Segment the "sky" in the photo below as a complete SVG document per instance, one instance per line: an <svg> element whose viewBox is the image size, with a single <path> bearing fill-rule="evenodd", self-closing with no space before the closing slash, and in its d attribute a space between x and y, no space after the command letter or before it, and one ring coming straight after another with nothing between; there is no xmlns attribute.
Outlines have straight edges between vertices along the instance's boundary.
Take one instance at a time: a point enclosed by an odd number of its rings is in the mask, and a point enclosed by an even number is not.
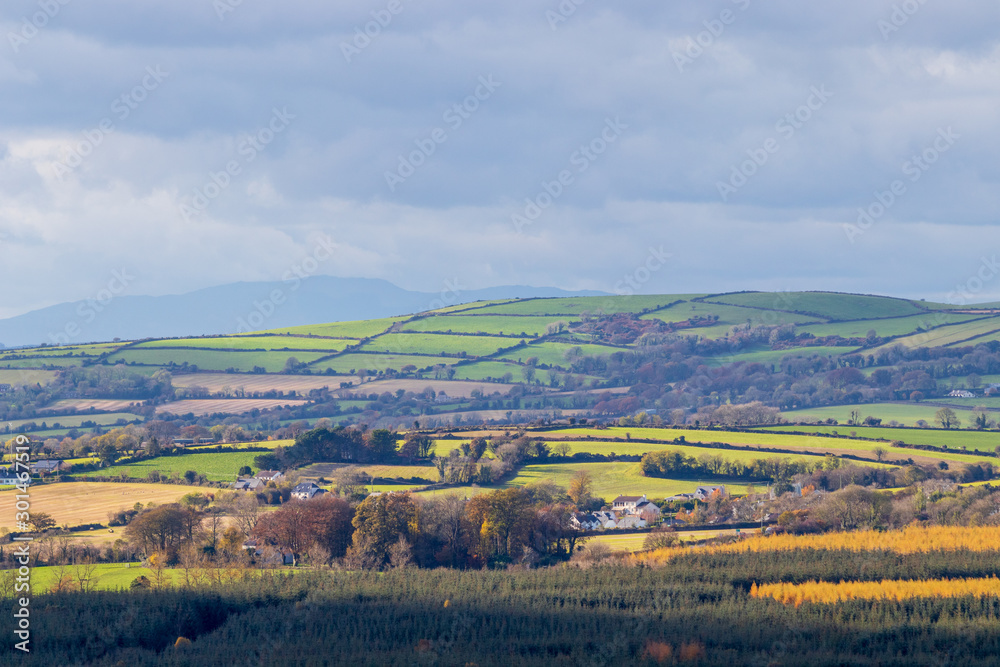
<svg viewBox="0 0 1000 667"><path fill-rule="evenodd" d="M506 285L530 285L629 293L690 293L747 290L835 290L964 303L1000 299L1000 161L995 159L1000 137L1000 5L994 0L848 0L826 3L789 0L549 1L366 0L351 2L227 0L6 1L0 16L0 318L97 294L173 294L236 281L282 280L291 273L386 279L402 287L429 292Z"/></svg>

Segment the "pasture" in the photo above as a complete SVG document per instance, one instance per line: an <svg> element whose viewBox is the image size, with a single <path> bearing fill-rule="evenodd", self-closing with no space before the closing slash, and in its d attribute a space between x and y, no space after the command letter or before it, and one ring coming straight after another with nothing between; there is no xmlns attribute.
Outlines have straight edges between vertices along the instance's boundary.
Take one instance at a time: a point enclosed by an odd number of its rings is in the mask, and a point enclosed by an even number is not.
<svg viewBox="0 0 1000 667"><path fill-rule="evenodd" d="M625 312L637 313L643 310L658 308L682 298L687 295L615 295L602 296L555 298L535 298L488 306L470 311L479 314L539 315L578 316L583 313L596 313L601 312L607 314Z"/></svg>
<svg viewBox="0 0 1000 667"><path fill-rule="evenodd" d="M543 481L550 481L562 487L568 487L574 475L581 471L589 473L593 482L592 496L604 498L608 503L619 495L646 495L651 498L662 498L685 492L693 492L697 486L708 484L725 484L732 494L744 494L748 485L708 479L687 480L646 477L642 475L639 462L617 462L606 463L531 464L523 467L519 472L505 487L520 486Z"/></svg>
<svg viewBox="0 0 1000 667"><path fill-rule="evenodd" d="M514 338L491 336L420 333L393 333L376 337L364 345L361 349L368 352L402 353L436 355L441 354L464 354L474 357L492 355L502 348L507 348L517 344L520 339Z"/></svg>
<svg viewBox="0 0 1000 667"><path fill-rule="evenodd" d="M183 476L186 471L191 470L204 475L211 481L235 481L240 467L247 466L253 468L254 473L259 471L254 465L254 459L261 452L215 452L207 451L168 456L160 456L108 467L84 474L106 477L117 477L124 474L133 479L145 479L150 472L157 471L162 475L169 477L173 475ZM259 446L269 447L273 443L263 443Z"/></svg>
<svg viewBox="0 0 1000 667"><path fill-rule="evenodd" d="M15 431L22 426L33 423L45 429L79 428L83 422L92 422L100 426L116 425L121 420L128 422L142 421L142 418L135 414L124 412L114 412L89 415L80 415L46 416L29 419L13 420L7 423L11 431Z"/></svg>
<svg viewBox="0 0 1000 667"><path fill-rule="evenodd" d="M907 347L934 347L961 344L968 339L1000 330L1000 317L992 317L986 319L973 321L939 328L896 339L876 349L881 350L888 349L896 345L903 345Z"/></svg>
<svg viewBox="0 0 1000 667"><path fill-rule="evenodd" d="M281 334L303 336L319 336L337 338L361 339L370 337L386 331L395 324L407 321L409 316L344 322L326 323L283 328L254 332L258 334Z"/></svg>
<svg viewBox="0 0 1000 667"><path fill-rule="evenodd" d="M447 380L398 378L398 379L377 380L361 384L356 384L337 391L341 394L353 394L367 397L372 394L393 393L401 389L407 392L420 393L427 389L453 397L469 398L474 391L481 391L486 395L490 395L495 392L505 393L514 386L509 384L455 380Z"/></svg>
<svg viewBox="0 0 1000 667"><path fill-rule="evenodd" d="M159 504L175 502L188 493L195 491L204 492L204 488L183 485L98 482L65 482L31 486L30 491L31 511L49 513L59 526L66 525L71 526L94 523L106 524L108 512L131 508L137 501L146 504L153 502ZM15 527L14 523L16 495L14 490L0 491L0 527L13 531Z"/></svg>
<svg viewBox="0 0 1000 667"><path fill-rule="evenodd" d="M929 425L936 425L935 414L942 406L926 403L878 403L868 404L814 407L782 412L782 417L792 422L816 422L832 418L844 424L851 419L851 411L858 410L863 418L869 416L881 418L883 423L894 421L906 426L918 426L917 422L922 419ZM953 410L964 425L972 423L972 410L958 408Z"/></svg>
<svg viewBox="0 0 1000 667"><path fill-rule="evenodd" d="M545 334L549 324L559 320L559 318L541 316L537 317L515 317L495 315L440 315L412 320L405 325L402 330L408 332L461 333L503 335L521 338L532 338Z"/></svg>
<svg viewBox="0 0 1000 667"><path fill-rule="evenodd" d="M551 341L546 341L539 343L533 343L499 354L496 358L524 363L531 358L537 358L540 364L568 368L570 363L567 359L567 353L571 356L577 352L573 348L579 348L579 354L586 356L594 356L607 355L620 351L624 348L585 343L581 344Z"/></svg>
<svg viewBox="0 0 1000 667"><path fill-rule="evenodd" d="M818 318L792 313L787 313L698 301L686 301L664 309L643 315L641 319L657 319L669 323L682 322L694 317L718 317L718 324L726 329L734 325L745 325L749 322L754 325L766 324L772 325L810 323L823 321ZM682 334L702 334L702 328L682 330Z"/></svg>
<svg viewBox="0 0 1000 667"><path fill-rule="evenodd" d="M178 365L189 364L204 370L222 371L231 368L237 371L250 372L255 367L262 367L268 372L275 373L283 370L289 358L293 357L303 363L309 363L329 354L328 352L288 351L276 351L270 352L248 351L243 352L203 349L199 350L158 348L131 348L114 354L109 359L110 363L124 362L150 366L167 366L172 363Z"/></svg>
<svg viewBox="0 0 1000 667"><path fill-rule="evenodd" d="M300 350L323 351L329 353L341 351L349 345L358 342L351 339L338 339L317 337L276 335L270 336L222 336L170 339L162 339L139 343L130 349L162 348L191 348L240 351L263 350L269 351L286 350L296 351Z"/></svg>
<svg viewBox="0 0 1000 667"><path fill-rule="evenodd" d="M950 448L992 453L1000 443L1000 433L993 431L926 429L858 426L842 425L832 426L820 425L766 426L767 431L798 431L851 437L855 434L860 437L869 438L881 438L891 441L896 440L915 445L945 446Z"/></svg>
<svg viewBox="0 0 1000 667"><path fill-rule="evenodd" d="M980 316L963 314L934 312L896 318L814 324L798 327L799 332L810 333L818 337L836 335L846 338L865 338L869 330L875 330L878 336L883 337L900 336L915 332L919 329L927 330L943 326L966 322Z"/></svg>
<svg viewBox="0 0 1000 667"><path fill-rule="evenodd" d="M391 354L377 353L373 354L357 353L347 353L329 359L325 359L311 365L313 372L322 372L328 370L335 373L347 375L355 375L358 370L366 369L375 373L391 369L399 371L410 364L418 369L430 369L437 365L454 365L459 359L445 357L416 355L410 354Z"/></svg>
<svg viewBox="0 0 1000 667"><path fill-rule="evenodd" d="M524 366L510 362L485 360L467 364L458 365L454 367L456 379L479 380L485 380L491 378L502 379L509 373L513 381L523 381L522 368ZM545 378L545 371L536 371L536 377L540 377L544 382Z"/></svg>
<svg viewBox="0 0 1000 667"><path fill-rule="evenodd" d="M890 297L858 295L827 292L782 292L778 293L756 292L744 292L707 297L706 301L759 308L769 310L796 311L832 320L849 320L872 319L919 314L924 310L908 300Z"/></svg>
<svg viewBox="0 0 1000 667"><path fill-rule="evenodd" d="M14 369L0 369L0 384L9 384L13 386L33 385L38 384L44 386L51 383L56 378L56 372L52 371L25 369L16 370Z"/></svg>

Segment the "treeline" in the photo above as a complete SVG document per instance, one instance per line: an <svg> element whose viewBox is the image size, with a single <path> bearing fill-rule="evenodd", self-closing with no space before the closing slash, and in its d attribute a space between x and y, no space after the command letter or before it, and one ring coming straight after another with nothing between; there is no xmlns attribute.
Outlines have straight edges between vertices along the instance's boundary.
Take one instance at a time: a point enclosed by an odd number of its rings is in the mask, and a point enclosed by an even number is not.
<svg viewBox="0 0 1000 667"><path fill-rule="evenodd" d="M718 455L703 455L696 458L677 450L667 450L646 453L641 459L640 466L643 474L652 477L685 478L692 477L717 476L750 481L786 481L797 475L811 473L823 467L823 461L812 463L806 461L779 457L774 457L767 459L755 459L751 461L731 460Z"/></svg>

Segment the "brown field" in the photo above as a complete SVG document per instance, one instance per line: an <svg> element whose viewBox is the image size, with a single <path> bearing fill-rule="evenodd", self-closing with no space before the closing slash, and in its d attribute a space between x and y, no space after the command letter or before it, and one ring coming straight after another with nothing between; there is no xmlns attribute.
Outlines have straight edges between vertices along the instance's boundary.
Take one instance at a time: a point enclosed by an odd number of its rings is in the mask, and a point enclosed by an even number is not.
<svg viewBox="0 0 1000 667"><path fill-rule="evenodd" d="M188 399L169 403L156 409L160 413L184 414L193 413L196 417L215 413L242 414L254 409L265 410L286 405L299 406L308 402L303 400L283 399Z"/></svg>
<svg viewBox="0 0 1000 667"><path fill-rule="evenodd" d="M66 399L53 402L41 411L46 413L57 412L63 412L71 410L85 411L91 409L107 412L126 412L134 405L138 404L134 401L109 399Z"/></svg>
<svg viewBox="0 0 1000 667"><path fill-rule="evenodd" d="M503 395L515 385L498 383L469 381L424 379L390 379L359 384L343 389L339 389L335 392L345 397L349 394L361 394L366 396L372 393L380 394L386 392L392 393L399 389L418 393L428 388L432 388L437 393L444 393L450 397L457 397L468 398L477 389L488 395L498 391Z"/></svg>
<svg viewBox="0 0 1000 667"><path fill-rule="evenodd" d="M176 501L184 495L193 491L205 492L201 487L161 484L135 484L100 482L69 482L34 486L29 489L30 511L47 513L60 525L72 526L90 523L107 523L107 512L132 507L136 502L164 504ZM0 492L0 526L15 531L15 506L17 490L11 489Z"/></svg>
<svg viewBox="0 0 1000 667"><path fill-rule="evenodd" d="M246 392L266 392L271 390L304 392L325 387L332 389L339 388L340 382L345 381L346 376L320 376L265 374L260 375L215 373L176 374L171 381L174 387L201 386L214 393L221 392L226 386L235 391L241 389Z"/></svg>

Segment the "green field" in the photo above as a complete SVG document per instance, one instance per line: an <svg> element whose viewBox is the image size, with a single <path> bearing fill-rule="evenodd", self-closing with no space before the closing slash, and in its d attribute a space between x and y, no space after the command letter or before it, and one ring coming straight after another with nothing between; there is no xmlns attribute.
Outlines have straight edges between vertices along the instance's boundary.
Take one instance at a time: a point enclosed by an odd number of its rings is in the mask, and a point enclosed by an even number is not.
<svg viewBox="0 0 1000 667"><path fill-rule="evenodd" d="M942 406L924 403L878 403L870 404L831 406L816 407L782 412L784 418L793 422L815 422L831 418L843 423L849 421L853 410L859 411L862 418L869 416L881 418L884 424L894 420L903 425L917 427L917 420L924 420L929 425L937 425L935 414ZM972 410L953 409L964 426L970 424L972 419Z"/></svg>
<svg viewBox="0 0 1000 667"><path fill-rule="evenodd" d="M326 356L328 352L303 352L293 351L257 352L237 352L208 350L170 349L138 349L132 348L113 354L109 361L115 363L120 361L153 366L166 366L172 362L180 366L185 362L202 370L223 371L228 368L233 368L238 371L250 372L256 366L264 367L267 372L274 373L282 371L290 357L295 357L299 362L308 363Z"/></svg>
<svg viewBox="0 0 1000 667"><path fill-rule="evenodd" d="M797 431L845 436L855 434L859 437L870 438L881 438L891 441L895 440L914 445L946 446L953 449L965 448L970 451L975 451L992 453L1000 443L1000 434L996 431L952 430L854 426L847 425L828 426L795 425L766 427L768 431Z"/></svg>
<svg viewBox="0 0 1000 667"><path fill-rule="evenodd" d="M207 349L247 351L245 350L302 350L323 351L327 353L338 352L357 341L350 339L340 339L300 336L277 336L238 336L187 338L158 340L139 343L129 349L192 347Z"/></svg>
<svg viewBox="0 0 1000 667"><path fill-rule="evenodd" d="M479 333L531 338L545 334L548 325L559 320L559 318L547 317L515 317L495 315L442 315L412 320L403 327L403 331L449 333Z"/></svg>
<svg viewBox="0 0 1000 667"><path fill-rule="evenodd" d="M844 452L870 455L877 446L888 450L888 459L919 457L963 463L994 462L995 458L956 453L947 453L901 448L889 448L883 443L847 438L830 439L818 436L752 432L735 432L718 430L664 429L629 427L616 427L605 429L572 428L555 431L552 435L575 436L590 435L594 438L624 437L627 432L634 438L670 440L683 436L687 442L696 442L709 444L718 442L727 444L810 451L815 453L826 452ZM769 452L761 452L760 458L766 458ZM669 444L662 449L669 449Z"/></svg>
<svg viewBox="0 0 1000 667"><path fill-rule="evenodd" d="M581 353L585 356L592 356L607 355L622 350L622 348L592 344L581 344L548 341L540 343L534 343L502 354L497 357L522 363L533 357L538 359L539 363L552 366L569 367L566 357L567 352L574 348L580 348Z"/></svg>
<svg viewBox="0 0 1000 667"><path fill-rule="evenodd" d="M927 330L943 326L966 322L982 316L936 312L896 318L816 324L799 327L798 332L810 333L818 337L836 335L846 338L865 338L870 330L875 330L879 337L892 337L916 332L918 329Z"/></svg>
<svg viewBox="0 0 1000 667"><path fill-rule="evenodd" d="M110 591L121 590L128 590L133 580L140 576L144 576L152 582L155 577L153 571L136 563L113 563L109 564L98 564L92 567L93 589ZM31 575L32 588L36 591L46 591L50 589L60 576L70 575L75 581L78 577L77 570L73 565L62 568L58 566L42 566L32 568ZM179 585L184 579L184 573L182 569L165 568L162 572L164 582L170 585Z"/></svg>
<svg viewBox="0 0 1000 667"><path fill-rule="evenodd" d="M708 297L707 301L760 308L802 312L833 320L879 319L889 317L917 314L924 311L908 300L886 297L820 292L783 292L779 293L747 292Z"/></svg>
<svg viewBox="0 0 1000 667"><path fill-rule="evenodd" d="M371 352L407 353L432 355L439 354L458 354L465 353L469 356L484 356L494 354L501 348L507 348L517 344L519 339L502 337L469 335L457 335L422 333L394 333L384 335L373 339L362 347L362 351Z"/></svg>
<svg viewBox="0 0 1000 667"><path fill-rule="evenodd" d="M21 359L0 358L0 369L38 369L45 367L64 368L81 365L85 357L31 357L33 358Z"/></svg>
<svg viewBox="0 0 1000 667"><path fill-rule="evenodd" d="M370 337L388 330L394 323L406 321L410 316L357 321L328 323L267 330L253 333L323 336L337 338L343 338L358 339Z"/></svg>
<svg viewBox="0 0 1000 667"><path fill-rule="evenodd" d="M709 358L709 362L714 365L738 362L772 364L776 364L786 357L809 358L816 356L838 356L852 352L857 348L847 346L818 346L814 347L800 347L781 350L757 350L721 355Z"/></svg>
<svg viewBox="0 0 1000 667"><path fill-rule="evenodd" d="M335 373L350 374L361 369L380 371L391 369L400 370L406 366L412 365L419 369L431 368L436 365L453 365L460 359L443 357L400 354L375 354L349 353L318 362L312 365L313 372L320 372L331 368Z"/></svg>
<svg viewBox="0 0 1000 667"><path fill-rule="evenodd" d="M511 374L513 383L523 381L522 370L523 366L512 362L494 361L487 360L456 366L454 379L463 380L475 380L480 381L490 379L502 379L507 373ZM545 371L536 371L536 378L546 382L547 378Z"/></svg>
<svg viewBox="0 0 1000 667"><path fill-rule="evenodd" d="M773 325L821 322L819 318L791 313L786 313L775 311L763 311L759 309L696 301L687 301L672 306L666 309L643 315L642 319L658 319L669 323L685 321L693 317L718 316L719 326L745 325L749 322L754 325L766 324ZM701 329L690 329L690 333L701 333ZM680 332L686 334L688 330Z"/></svg>
<svg viewBox="0 0 1000 667"><path fill-rule="evenodd" d="M250 466L255 472L259 471L252 462L259 452L206 452L167 456L162 456L130 463L103 468L83 474L106 477L115 477L124 473L130 477L144 479L153 469L168 477L175 472L182 476L186 471L191 470L204 475L211 481L235 481L239 469L244 466Z"/></svg>
<svg viewBox="0 0 1000 667"><path fill-rule="evenodd" d="M876 349L881 350L890 348L896 345L902 345L908 347L928 347L947 346L962 343L968 339L1000 330L1000 317L991 317L961 324L956 324L896 339Z"/></svg>
<svg viewBox="0 0 1000 667"><path fill-rule="evenodd" d="M642 475L639 462L606 463L535 464L524 466L516 477L504 486L519 486L547 480L560 486L567 487L575 474L582 470L589 473L593 481L593 496L604 498L608 503L619 495L646 495L650 498L661 498L685 492L693 492L698 485L724 483L732 494L745 494L746 485L715 481L709 479L697 480L682 480L647 477Z"/></svg>
<svg viewBox="0 0 1000 667"><path fill-rule="evenodd" d="M624 312L638 313L643 310L658 308L684 297L684 295L654 295L610 296L527 299L506 304L489 306L470 311L477 313L524 315L545 315L576 316L586 312L593 313L602 312L606 314Z"/></svg>
<svg viewBox="0 0 1000 667"><path fill-rule="evenodd" d="M822 454L811 455L806 453L793 455L740 450L721 449L696 446L687 446L670 443L610 442L596 440L576 440L570 441L546 440L552 449L565 442L570 448L569 454L585 453L609 455L611 454L633 456L662 450L679 451L696 458L703 456L718 456L729 460L746 462L774 457L789 458L808 461L822 459ZM452 441L444 440L436 442L445 443ZM688 439L693 443L698 440Z"/></svg>
<svg viewBox="0 0 1000 667"><path fill-rule="evenodd" d="M30 370L16 370L0 369L0 384L9 384L13 386L24 385L33 385L37 384L46 385L50 383L56 378L56 371Z"/></svg>

